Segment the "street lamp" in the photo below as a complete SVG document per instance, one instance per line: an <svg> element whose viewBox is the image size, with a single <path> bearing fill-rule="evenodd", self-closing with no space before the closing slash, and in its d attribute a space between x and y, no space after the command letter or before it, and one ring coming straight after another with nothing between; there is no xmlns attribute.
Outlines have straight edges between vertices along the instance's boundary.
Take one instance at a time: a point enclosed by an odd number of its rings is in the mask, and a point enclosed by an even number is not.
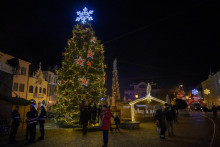
<svg viewBox="0 0 220 147"><path fill-rule="evenodd" d="M138 95L136 93L135 98L138 98Z"/></svg>

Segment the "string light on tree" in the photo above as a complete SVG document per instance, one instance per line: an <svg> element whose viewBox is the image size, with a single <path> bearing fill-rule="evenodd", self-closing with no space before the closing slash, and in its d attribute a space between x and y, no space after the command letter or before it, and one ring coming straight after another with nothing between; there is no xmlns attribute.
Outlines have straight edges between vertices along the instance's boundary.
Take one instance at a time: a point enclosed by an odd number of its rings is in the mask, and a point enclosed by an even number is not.
<svg viewBox="0 0 220 147"><path fill-rule="evenodd" d="M85 7L82 12L80 11L78 11L76 12L78 16L76 19L76 21L81 21L82 23L83 24L84 24L88 21L94 20L93 19L91 15L91 13L92 15L94 11L92 10L87 11L89 10Z"/></svg>

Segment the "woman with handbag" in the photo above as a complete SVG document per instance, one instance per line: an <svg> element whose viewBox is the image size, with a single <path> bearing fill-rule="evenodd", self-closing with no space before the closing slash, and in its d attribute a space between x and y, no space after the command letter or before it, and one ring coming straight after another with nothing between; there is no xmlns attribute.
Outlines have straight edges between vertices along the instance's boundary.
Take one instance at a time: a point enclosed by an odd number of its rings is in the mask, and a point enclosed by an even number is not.
<svg viewBox="0 0 220 147"><path fill-rule="evenodd" d="M104 143L103 147L107 147L108 143L108 132L110 128L111 122L111 115L112 117L111 110L105 105L104 105L100 115L101 121L101 125L100 123L101 127L102 131L103 129L103 139Z"/></svg>

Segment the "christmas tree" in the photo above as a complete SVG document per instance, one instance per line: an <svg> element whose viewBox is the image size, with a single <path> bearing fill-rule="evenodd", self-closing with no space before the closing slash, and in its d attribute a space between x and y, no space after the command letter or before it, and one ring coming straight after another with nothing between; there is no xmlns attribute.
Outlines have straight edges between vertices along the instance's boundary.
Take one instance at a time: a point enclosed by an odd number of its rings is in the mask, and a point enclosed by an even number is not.
<svg viewBox="0 0 220 147"><path fill-rule="evenodd" d="M101 97L103 97L105 90L104 86L105 80L105 73L104 69L106 65L104 63L104 53L103 46L99 40L95 37L95 33L92 28L90 23L88 23L88 20L92 20L91 13L92 15L93 11L87 11L87 8L83 8L83 12L77 12L77 15L79 15L76 20L81 22L73 27L73 37L68 40L68 45L65 49L63 54L62 67L57 71L59 84L57 90L57 94L58 100L57 104L53 106L53 110L55 114L55 122L65 125L71 125L79 122L79 105L83 99L87 102L85 103L92 102L98 103Z"/></svg>

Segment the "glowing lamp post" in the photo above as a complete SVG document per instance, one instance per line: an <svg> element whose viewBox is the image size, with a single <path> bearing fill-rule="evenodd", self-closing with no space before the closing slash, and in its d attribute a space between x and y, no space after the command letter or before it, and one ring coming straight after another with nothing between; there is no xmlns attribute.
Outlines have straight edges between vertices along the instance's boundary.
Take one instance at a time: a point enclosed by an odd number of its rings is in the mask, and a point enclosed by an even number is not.
<svg viewBox="0 0 220 147"><path fill-rule="evenodd" d="M136 93L135 98L138 98L138 95Z"/></svg>

